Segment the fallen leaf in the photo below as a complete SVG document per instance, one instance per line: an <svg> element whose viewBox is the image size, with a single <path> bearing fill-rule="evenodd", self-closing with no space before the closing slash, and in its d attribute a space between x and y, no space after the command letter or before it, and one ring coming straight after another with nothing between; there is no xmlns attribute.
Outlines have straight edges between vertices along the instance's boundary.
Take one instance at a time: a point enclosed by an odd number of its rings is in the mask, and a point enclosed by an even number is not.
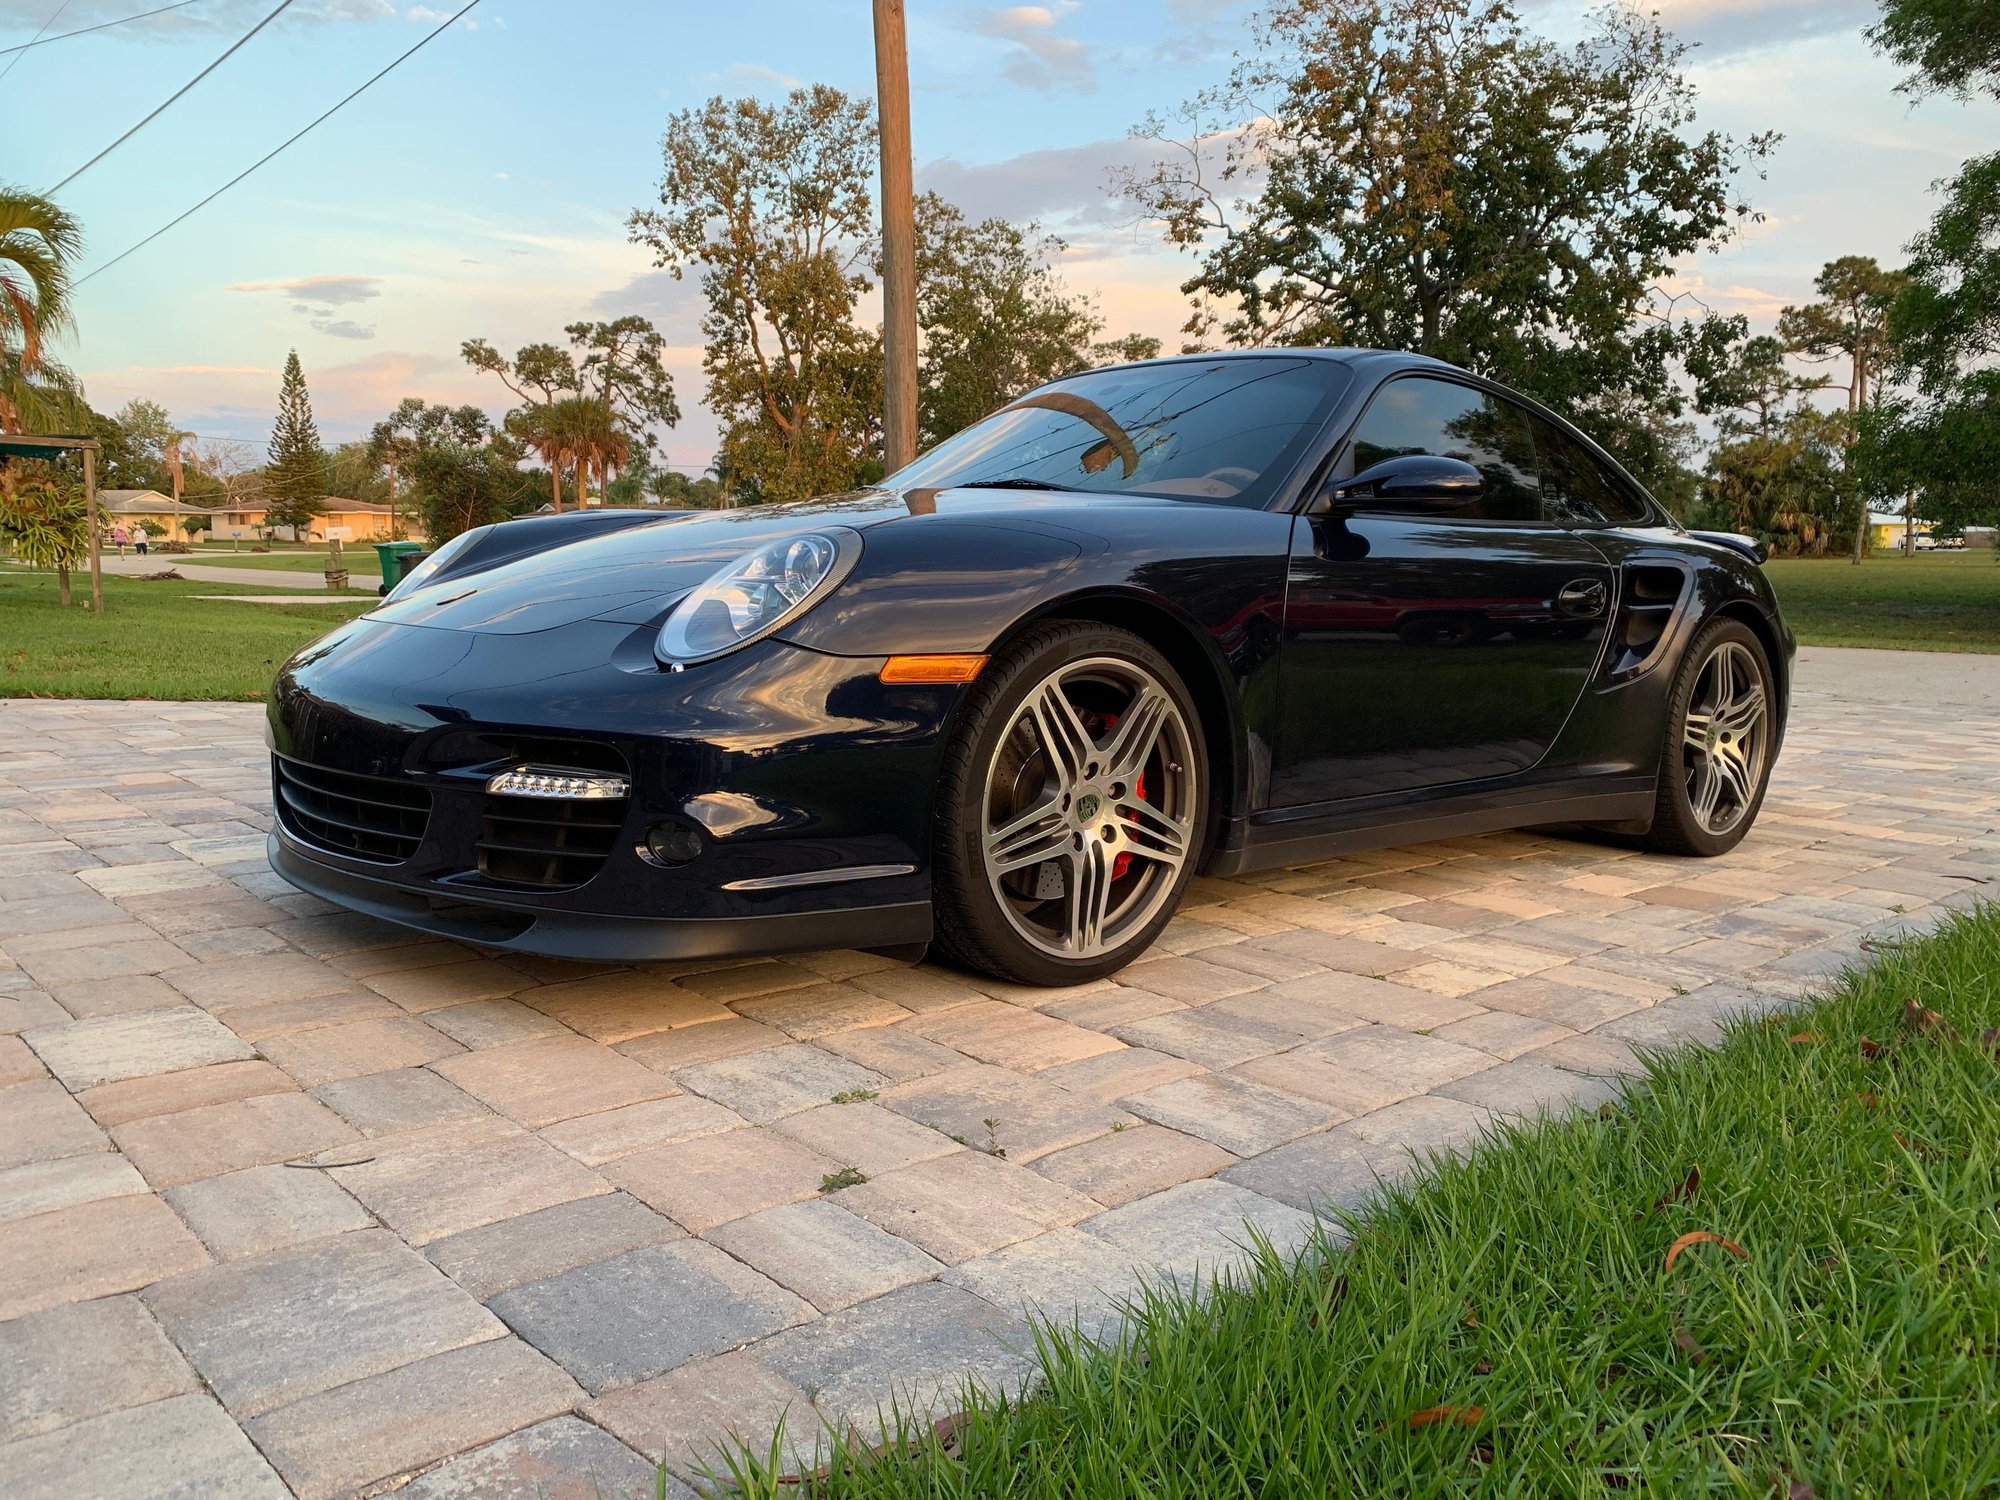
<svg viewBox="0 0 2000 1500"><path fill-rule="evenodd" d="M1854 1098L1864 1109L1875 1110L1879 1104L1879 1097L1873 1092L1864 1091L1856 1094Z"/></svg>
<svg viewBox="0 0 2000 1500"><path fill-rule="evenodd" d="M1812 1487L1804 1481L1773 1471L1770 1476L1770 1481L1773 1491L1788 1500L1818 1500L1816 1493Z"/></svg>
<svg viewBox="0 0 2000 1500"><path fill-rule="evenodd" d="M1859 1047L1862 1056L1868 1060L1876 1060L1886 1055L1889 1050L1885 1045L1878 1043L1863 1035L1860 1040Z"/></svg>
<svg viewBox="0 0 2000 1500"><path fill-rule="evenodd" d="M1480 1376L1489 1375L1493 1368L1492 1361L1485 1359L1481 1359L1475 1363L1473 1374Z"/></svg>
<svg viewBox="0 0 2000 1500"><path fill-rule="evenodd" d="M1992 1055L1996 1060L2000 1060L2000 1028L1989 1028L1982 1032L1979 1040L1981 1050Z"/></svg>
<svg viewBox="0 0 2000 1500"><path fill-rule="evenodd" d="M1704 1363L1707 1356L1701 1345L1687 1329L1679 1327L1674 1334L1673 1341L1675 1347L1688 1356L1691 1363L1697 1365Z"/></svg>
<svg viewBox="0 0 2000 1500"><path fill-rule="evenodd" d="M1698 1164L1691 1168L1682 1182L1675 1187L1664 1192L1656 1198L1651 1210L1656 1212L1673 1203L1691 1201L1699 1187L1701 1174Z"/></svg>
<svg viewBox="0 0 2000 1500"><path fill-rule="evenodd" d="M1940 1013L1923 1006L1914 1000L1904 1000L1902 1023L1906 1029L1920 1035L1939 1035L1954 1041L1958 1039L1956 1032L1945 1020Z"/></svg>
<svg viewBox="0 0 2000 1500"><path fill-rule="evenodd" d="M1415 1429L1443 1423L1454 1423L1467 1426L1475 1425L1484 1418L1483 1408L1475 1405L1463 1406L1441 1405L1412 1414L1407 1420L1410 1428Z"/></svg>
<svg viewBox="0 0 2000 1500"><path fill-rule="evenodd" d="M1822 1034L1816 1031L1804 1031L1790 1035L1789 1039L1792 1043L1815 1044L1823 1042L1825 1038Z"/></svg>
<svg viewBox="0 0 2000 1500"><path fill-rule="evenodd" d="M1712 1232L1700 1230L1694 1230L1681 1235L1669 1246L1662 1272L1670 1273L1675 1262L1683 1251L1697 1244L1706 1243L1716 1243L1738 1258L1747 1259L1747 1252L1738 1244Z"/></svg>

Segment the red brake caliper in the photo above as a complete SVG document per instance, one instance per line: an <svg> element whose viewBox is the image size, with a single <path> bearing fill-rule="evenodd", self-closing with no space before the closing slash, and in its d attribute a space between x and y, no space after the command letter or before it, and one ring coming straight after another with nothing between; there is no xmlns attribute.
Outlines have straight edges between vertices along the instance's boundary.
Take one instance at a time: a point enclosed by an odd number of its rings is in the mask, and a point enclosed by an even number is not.
<svg viewBox="0 0 2000 1500"><path fill-rule="evenodd" d="M1134 857L1128 853L1122 853L1114 857L1112 873L1114 881L1124 878ZM1144 776L1142 772L1133 786L1133 794L1139 800L1145 800ZM1121 716L1113 714L1103 716L1103 730L1108 731L1116 726ZM1136 822L1136 815L1123 812L1120 816Z"/></svg>

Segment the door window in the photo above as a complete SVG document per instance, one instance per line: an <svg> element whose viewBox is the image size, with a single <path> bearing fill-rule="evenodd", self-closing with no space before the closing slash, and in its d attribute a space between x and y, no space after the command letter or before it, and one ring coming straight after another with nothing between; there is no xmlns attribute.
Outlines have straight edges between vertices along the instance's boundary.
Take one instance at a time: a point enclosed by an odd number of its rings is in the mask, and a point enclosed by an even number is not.
<svg viewBox="0 0 2000 1500"><path fill-rule="evenodd" d="M1404 455L1428 454L1458 459L1479 469L1486 481L1485 495L1458 510L1441 514L1462 520L1533 521L1542 518L1542 482L1537 472L1534 439L1525 412L1469 386L1425 377L1408 377L1392 381L1376 394L1357 427L1352 442L1353 471L1357 474L1383 460Z"/></svg>
<svg viewBox="0 0 2000 1500"><path fill-rule="evenodd" d="M1534 430L1543 505L1550 518L1566 525L1590 527L1640 522L1649 518L1651 508L1628 488L1584 444L1545 419L1524 413Z"/></svg>

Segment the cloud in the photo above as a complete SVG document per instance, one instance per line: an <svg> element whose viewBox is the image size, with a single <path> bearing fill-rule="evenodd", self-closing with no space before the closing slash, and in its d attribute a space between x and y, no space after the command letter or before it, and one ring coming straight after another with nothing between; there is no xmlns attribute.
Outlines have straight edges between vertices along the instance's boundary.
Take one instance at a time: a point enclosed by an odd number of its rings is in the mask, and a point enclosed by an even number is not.
<svg viewBox="0 0 2000 1500"><path fill-rule="evenodd" d="M1161 155L1161 147L1151 141L1120 137L1094 141L1082 145L1039 150L989 163L966 163L950 156L925 163L917 172L919 188L937 192L976 220L994 216L1014 222L1037 219L1059 225L1108 226L1130 220L1133 209L1114 196L1107 177L1114 167L1144 168Z"/></svg>
<svg viewBox="0 0 2000 1500"><path fill-rule="evenodd" d="M802 79L763 64L736 62L718 71L712 71L701 75L704 86L744 92L773 88L791 90L802 86Z"/></svg>
<svg viewBox="0 0 2000 1500"><path fill-rule="evenodd" d="M127 23L106 30L102 36L129 42L148 42L167 36L220 32L240 34L270 11L268 0L213 0L162 15L127 21L136 8L126 0L73 0L63 8L59 21L48 28L51 36L111 21ZM398 13L390 0L305 0L290 7L274 25L295 29L392 18ZM0 31L22 31L21 41L27 40L50 19L47 0L0 0Z"/></svg>
<svg viewBox="0 0 2000 1500"><path fill-rule="evenodd" d="M334 320L314 317L309 324L314 330L332 337L357 340L372 340L375 336L375 328L346 319Z"/></svg>
<svg viewBox="0 0 2000 1500"><path fill-rule="evenodd" d="M1680 39L1698 46L1700 58L1715 58L1827 35L1857 31L1877 17L1878 0L1650 0L1642 8L1656 12L1661 25ZM1535 20L1574 23L1577 7L1569 0L1542 0L1527 7Z"/></svg>
<svg viewBox="0 0 2000 1500"><path fill-rule="evenodd" d="M243 282L227 285L226 290L238 292L280 291L289 294L300 302L330 307L347 305L372 299L380 295L382 278L362 275L318 275L281 280Z"/></svg>
<svg viewBox="0 0 2000 1500"><path fill-rule="evenodd" d="M1060 0L1052 5L1023 5L976 11L969 19L969 30L1012 44L1001 75L1019 86L1043 92L1066 90L1091 93L1096 87L1093 64L1084 42L1055 34L1059 23L1078 7L1074 0Z"/></svg>
<svg viewBox="0 0 2000 1500"><path fill-rule="evenodd" d="M135 365L127 367L126 373L133 375L158 375L184 377L276 376L279 372L273 368L251 365L221 365L184 364L180 365Z"/></svg>

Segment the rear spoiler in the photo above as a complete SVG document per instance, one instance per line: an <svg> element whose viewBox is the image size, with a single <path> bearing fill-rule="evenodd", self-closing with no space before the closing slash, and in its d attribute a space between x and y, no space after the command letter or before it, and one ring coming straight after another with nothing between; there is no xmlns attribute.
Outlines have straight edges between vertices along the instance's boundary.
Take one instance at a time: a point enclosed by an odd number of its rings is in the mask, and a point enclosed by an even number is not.
<svg viewBox="0 0 2000 1500"><path fill-rule="evenodd" d="M1744 555L1760 565L1766 561L1769 555L1767 546L1756 538L1745 534L1710 531L1693 531L1688 533L1693 538L1727 547Z"/></svg>

